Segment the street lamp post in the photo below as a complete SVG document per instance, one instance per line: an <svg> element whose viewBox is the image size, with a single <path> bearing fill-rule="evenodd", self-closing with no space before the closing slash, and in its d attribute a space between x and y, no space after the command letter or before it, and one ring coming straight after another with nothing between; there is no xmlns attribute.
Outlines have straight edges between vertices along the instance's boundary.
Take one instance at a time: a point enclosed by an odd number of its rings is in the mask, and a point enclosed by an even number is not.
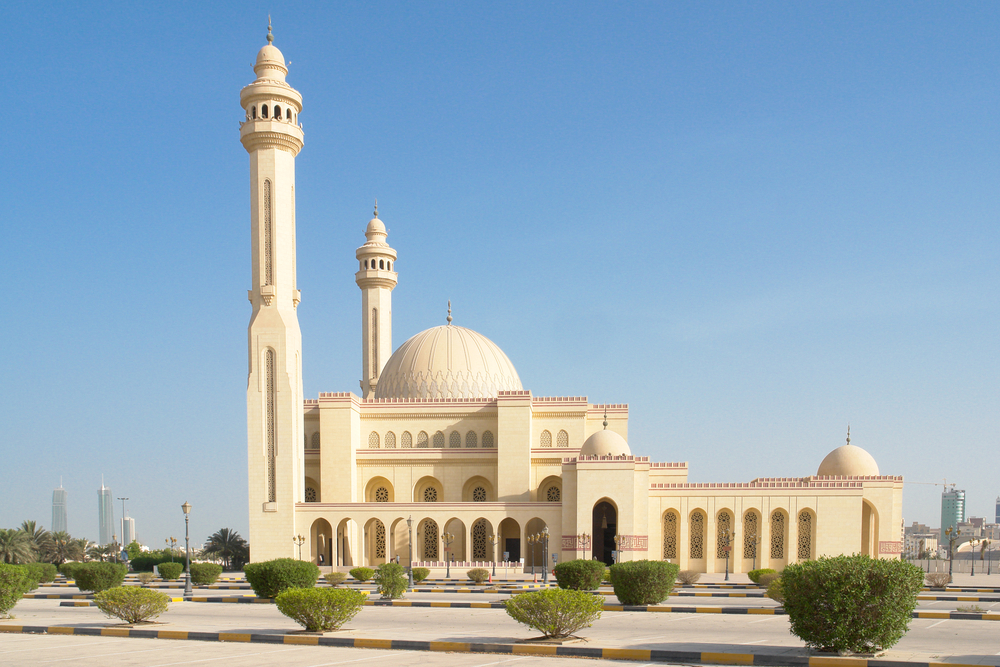
<svg viewBox="0 0 1000 667"><path fill-rule="evenodd" d="M492 546L492 577L496 578L496 557L497 555L496 548L500 540L499 536L495 534L491 534L488 538Z"/></svg>
<svg viewBox="0 0 1000 667"><path fill-rule="evenodd" d="M293 541L298 547L298 558L301 562L301 548L305 541L305 537L300 534L293 537Z"/></svg>
<svg viewBox="0 0 1000 667"><path fill-rule="evenodd" d="M953 572L953 556L954 544L955 542L961 534L961 530L953 527L948 527L945 531L949 544L949 576L951 579Z"/></svg>
<svg viewBox="0 0 1000 667"><path fill-rule="evenodd" d="M732 539L736 533L731 530L725 531L726 543L723 548L726 555L725 577L725 581L729 581L729 561L732 548Z"/></svg>
<svg viewBox="0 0 1000 667"><path fill-rule="evenodd" d="M761 535L755 535L752 540L753 546L753 552L752 569L756 569L756 560L758 552L758 548L761 540Z"/></svg>
<svg viewBox="0 0 1000 667"><path fill-rule="evenodd" d="M189 515L191 506L187 501L182 505L182 509L185 519L185 533L186 555L186 576L184 592L184 597L190 599L193 593L191 583L190 560L191 560L189 536Z"/></svg>
<svg viewBox="0 0 1000 667"><path fill-rule="evenodd" d="M408 545L409 555L407 571L408 571L408 586L412 589L414 585L413 579L412 564L413 560L412 555L412 514L407 518L406 522L408 529Z"/></svg>
<svg viewBox="0 0 1000 667"><path fill-rule="evenodd" d="M615 551L613 559L614 563L622 562L621 543L622 539L621 535L615 535L614 538L615 547Z"/></svg>
<svg viewBox="0 0 1000 667"><path fill-rule="evenodd" d="M445 545L446 569L446 579L450 578L450 544L454 541L455 537L452 533L447 533L442 534L441 538Z"/></svg>
<svg viewBox="0 0 1000 667"><path fill-rule="evenodd" d="M980 540L974 538L970 539L971 565L971 575L969 576L974 576L975 548L977 544Z"/></svg>
<svg viewBox="0 0 1000 667"><path fill-rule="evenodd" d="M548 553L549 529L546 525L543 529L542 550L543 552L542 557L543 579L543 583L548 583L548 567L547 565Z"/></svg>

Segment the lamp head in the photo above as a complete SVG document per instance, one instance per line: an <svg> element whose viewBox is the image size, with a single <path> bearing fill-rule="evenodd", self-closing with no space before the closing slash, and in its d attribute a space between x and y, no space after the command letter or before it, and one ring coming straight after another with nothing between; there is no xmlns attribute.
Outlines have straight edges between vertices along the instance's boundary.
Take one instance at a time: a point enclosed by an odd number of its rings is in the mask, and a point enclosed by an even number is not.
<svg viewBox="0 0 1000 667"><path fill-rule="evenodd" d="M187 515L190 513L191 505L187 502L185 502L182 506L182 510L185 515Z"/></svg>

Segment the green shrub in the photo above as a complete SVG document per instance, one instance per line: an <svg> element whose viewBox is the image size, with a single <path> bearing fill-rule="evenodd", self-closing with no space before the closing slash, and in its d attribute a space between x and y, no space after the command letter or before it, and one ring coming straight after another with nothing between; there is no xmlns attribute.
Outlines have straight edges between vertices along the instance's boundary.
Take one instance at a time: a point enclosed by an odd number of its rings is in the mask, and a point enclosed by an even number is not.
<svg viewBox="0 0 1000 667"><path fill-rule="evenodd" d="M412 568L413 579L414 583L418 583L423 581L429 576L430 572L430 568L421 567Z"/></svg>
<svg viewBox="0 0 1000 667"><path fill-rule="evenodd" d="M505 608L509 616L516 621L541 632L547 637L560 638L569 636L581 628L590 627L594 621L600 618L603 605L603 597L585 592L565 589L551 589L524 593L515 595L505 602Z"/></svg>
<svg viewBox="0 0 1000 667"><path fill-rule="evenodd" d="M147 585L151 583L156 577L152 572L140 572L138 575L138 579L142 585Z"/></svg>
<svg viewBox="0 0 1000 667"><path fill-rule="evenodd" d="M0 563L0 615L6 617L10 611L30 588L32 581L24 567L19 565Z"/></svg>
<svg viewBox="0 0 1000 667"><path fill-rule="evenodd" d="M79 565L75 571L75 579L77 587L82 591L100 592L114 587L121 586L128 571L127 566L123 564L104 562L87 562Z"/></svg>
<svg viewBox="0 0 1000 667"><path fill-rule="evenodd" d="M167 563L162 563L157 566L160 576L164 580L174 580L179 578L183 571L184 566L180 563L176 563L165 562Z"/></svg>
<svg viewBox="0 0 1000 667"><path fill-rule="evenodd" d="M783 591L783 587L781 575L768 575L768 577L774 577L773 579L769 579L766 590L765 595L771 599L783 605L785 601Z"/></svg>
<svg viewBox="0 0 1000 667"><path fill-rule="evenodd" d="M76 577L76 572L78 568L83 563L71 561L63 563L58 569L60 573L68 580L72 580L75 581Z"/></svg>
<svg viewBox="0 0 1000 667"><path fill-rule="evenodd" d="M602 578L602 583L610 583L611 581L611 573L610 568L606 567Z"/></svg>
<svg viewBox="0 0 1000 667"><path fill-rule="evenodd" d="M380 565L374 573L373 579L382 598L385 599L394 599L402 597L408 586L408 578L403 566L394 562L388 562Z"/></svg>
<svg viewBox="0 0 1000 667"><path fill-rule="evenodd" d="M560 588L566 589L591 591L599 588L606 570L604 562L582 559L564 561L554 567L553 572Z"/></svg>
<svg viewBox="0 0 1000 667"><path fill-rule="evenodd" d="M613 564L611 568L611 580L616 597L624 605L644 605L657 604L668 598L673 587L675 579L679 571L679 566L665 561L639 560Z"/></svg>
<svg viewBox="0 0 1000 667"><path fill-rule="evenodd" d="M347 573L337 572L331 572L324 575L326 582L330 585L335 587L341 584L345 581L347 577Z"/></svg>
<svg viewBox="0 0 1000 667"><path fill-rule="evenodd" d="M780 579L781 574L777 572L770 572L761 575L758 580L758 585L766 590L770 585L774 581Z"/></svg>
<svg viewBox="0 0 1000 667"><path fill-rule="evenodd" d="M376 570L366 567L356 567L349 571L350 575L359 582L366 582L372 579Z"/></svg>
<svg viewBox="0 0 1000 667"><path fill-rule="evenodd" d="M677 579L683 586L690 586L696 583L700 578L700 573L692 570L682 570L677 574Z"/></svg>
<svg viewBox="0 0 1000 667"><path fill-rule="evenodd" d="M38 583L47 583L53 581L57 573L57 567L50 563L29 563L25 565L31 578Z"/></svg>
<svg viewBox="0 0 1000 667"><path fill-rule="evenodd" d="M96 606L109 617L116 617L128 623L141 623L155 618L167 610L170 599L168 595L158 591L136 587L119 586L97 593L94 598Z"/></svg>
<svg viewBox="0 0 1000 667"><path fill-rule="evenodd" d="M748 572L747 575L753 583L758 584L760 577L764 574L775 574L778 572L776 570L769 568L763 568L759 569L755 569Z"/></svg>
<svg viewBox="0 0 1000 667"><path fill-rule="evenodd" d="M928 573L925 578L927 585L936 588L945 588L951 581L951 576L947 573Z"/></svg>
<svg viewBox="0 0 1000 667"><path fill-rule="evenodd" d="M312 588L319 576L319 568L314 563L287 558L248 564L244 567L246 578L258 597L267 598L275 598L285 590L296 588Z"/></svg>
<svg viewBox="0 0 1000 667"><path fill-rule="evenodd" d="M482 584L490 578L490 571L484 568L474 568L467 571L467 578L477 584Z"/></svg>
<svg viewBox="0 0 1000 667"><path fill-rule="evenodd" d="M209 585L214 583L222 573L222 566L214 563L191 563L190 567L192 582L195 585Z"/></svg>
<svg viewBox="0 0 1000 667"><path fill-rule="evenodd" d="M277 596L275 602L279 611L304 627L308 632L324 632L337 629L356 615L362 609L366 596L364 592L346 588L299 588L284 591Z"/></svg>
<svg viewBox="0 0 1000 667"><path fill-rule="evenodd" d="M918 567L904 561L872 558L862 555L832 557L790 565L782 572L781 583L785 610L788 615L792 632L810 646L821 650L868 653L889 649L905 634L925 575Z"/></svg>

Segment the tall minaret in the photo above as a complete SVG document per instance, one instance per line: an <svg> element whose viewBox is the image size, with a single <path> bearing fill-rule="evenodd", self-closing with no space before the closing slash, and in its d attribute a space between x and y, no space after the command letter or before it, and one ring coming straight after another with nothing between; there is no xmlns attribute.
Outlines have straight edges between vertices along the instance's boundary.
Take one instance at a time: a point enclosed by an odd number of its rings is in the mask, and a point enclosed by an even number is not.
<svg viewBox="0 0 1000 667"><path fill-rule="evenodd" d="M392 333L391 292L396 285L398 275L393 269L397 252L386 243L387 233L385 226L378 217L377 200L373 219L368 223L365 234L368 241L355 252L360 265L355 280L362 292L362 378L360 382L364 398L374 397L379 375L392 352Z"/></svg>
<svg viewBox="0 0 1000 667"><path fill-rule="evenodd" d="M303 132L297 120L301 109L301 94L284 82L287 70L282 53L274 45L269 21L267 43L258 53L254 67L257 79L241 90L240 99L246 115L239 136L250 157L250 187L252 288L247 293L253 309L248 328L249 373L247 394L250 533L254 561L293 556L292 536L296 534L294 503L304 501L303 476L303 387L301 373L301 338L296 309L301 297L296 285L295 234L295 157L303 145Z"/></svg>

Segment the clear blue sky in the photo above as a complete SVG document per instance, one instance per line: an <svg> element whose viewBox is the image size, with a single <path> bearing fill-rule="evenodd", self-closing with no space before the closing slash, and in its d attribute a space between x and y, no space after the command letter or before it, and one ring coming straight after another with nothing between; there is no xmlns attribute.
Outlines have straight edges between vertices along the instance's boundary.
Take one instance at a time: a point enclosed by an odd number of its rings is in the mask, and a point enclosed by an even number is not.
<svg viewBox="0 0 1000 667"><path fill-rule="evenodd" d="M239 97L272 12L276 44L291 62L288 81L303 93L306 145L297 161L298 276L306 392L358 390L360 294L353 280L355 257L375 197L399 255L393 343L443 321L451 298L456 323L478 330L501 345L535 395L587 395L592 402L629 402L631 450L659 461L689 460L692 482L737 482L760 476L809 476L852 424L853 442L873 454L883 472L918 482L954 482L967 490L969 513L992 518L1000 444L998 133L1000 6L994 3L573 3L558 3L127 3L7 3L4 13L2 244L6 356L0 385L1 527L32 519L49 526L51 490L64 478L72 534L97 538L97 493L102 473L115 496L126 496L141 540L156 547L184 532L180 504L190 501L195 542L226 525L247 534L245 414L247 289L250 285L248 158L238 139ZM906 485L904 519L938 525L940 487Z"/></svg>

